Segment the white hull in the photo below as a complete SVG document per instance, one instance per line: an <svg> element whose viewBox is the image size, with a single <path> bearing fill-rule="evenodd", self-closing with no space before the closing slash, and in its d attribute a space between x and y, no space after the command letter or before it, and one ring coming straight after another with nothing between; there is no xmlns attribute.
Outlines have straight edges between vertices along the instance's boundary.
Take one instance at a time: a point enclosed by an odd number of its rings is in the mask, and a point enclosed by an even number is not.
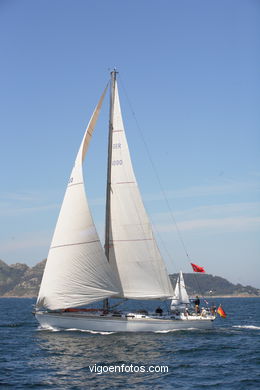
<svg viewBox="0 0 260 390"><path fill-rule="evenodd" d="M166 331L188 329L211 329L213 326L214 316L212 316L205 318L199 316L186 318L174 319L169 316L157 317L152 317L139 315L116 317L111 315L104 316L81 313L55 313L37 312L35 315L40 324L44 328L72 329L101 332L149 332Z"/></svg>

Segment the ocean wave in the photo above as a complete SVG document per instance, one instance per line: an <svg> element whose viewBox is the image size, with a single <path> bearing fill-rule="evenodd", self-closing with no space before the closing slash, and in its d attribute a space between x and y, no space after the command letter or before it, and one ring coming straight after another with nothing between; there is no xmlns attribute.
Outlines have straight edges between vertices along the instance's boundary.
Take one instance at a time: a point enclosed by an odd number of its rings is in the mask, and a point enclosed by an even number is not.
<svg viewBox="0 0 260 390"><path fill-rule="evenodd" d="M116 333L116 332L101 331L85 330L74 328L67 328L69 329L64 329L62 330L69 331L77 331L89 333L94 334L108 335Z"/></svg>
<svg viewBox="0 0 260 390"><path fill-rule="evenodd" d="M40 326L42 325L38 326L37 330L42 331L48 331L57 332L61 331L61 329L53 327L48 325L49 326L45 325L47 326Z"/></svg>
<svg viewBox="0 0 260 390"><path fill-rule="evenodd" d="M259 326L249 325L235 325L231 327L235 328L248 329L260 330L260 327Z"/></svg>
<svg viewBox="0 0 260 390"><path fill-rule="evenodd" d="M161 334L173 332L180 331L195 330L200 330L196 328L192 328L192 327L190 328L183 329L179 329L163 330L155 331L152 333L161 333Z"/></svg>
<svg viewBox="0 0 260 390"><path fill-rule="evenodd" d="M45 326L39 326L38 329L40 331L49 331L56 332L73 331L82 332L94 334L108 335L116 333L116 332L97 331L79 329L77 328L66 328L68 329L60 328L56 328L49 325L47 327L47 325Z"/></svg>
<svg viewBox="0 0 260 390"><path fill-rule="evenodd" d="M6 323L0 324L0 328L16 327L32 326L33 324L29 322L19 322L15 323Z"/></svg>

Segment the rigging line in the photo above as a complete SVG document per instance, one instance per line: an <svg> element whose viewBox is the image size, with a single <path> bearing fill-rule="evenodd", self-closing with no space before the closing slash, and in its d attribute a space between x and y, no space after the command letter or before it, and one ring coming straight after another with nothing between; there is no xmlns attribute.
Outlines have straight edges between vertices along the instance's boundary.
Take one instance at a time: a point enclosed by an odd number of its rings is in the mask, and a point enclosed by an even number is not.
<svg viewBox="0 0 260 390"><path fill-rule="evenodd" d="M130 100L126 91L126 89L122 80L122 77L120 76L121 83L133 116L134 118L143 143L145 147L150 163L153 169L161 191L167 206L170 213L171 218L175 226L178 236L183 248L186 255L187 259L191 260L189 255L185 244L183 238L179 229L175 218L169 202L164 189L161 182L159 175L152 158L148 147L146 142L142 131L134 111Z"/></svg>
<svg viewBox="0 0 260 390"><path fill-rule="evenodd" d="M157 240L160 241L160 247L163 248L163 249L165 253L164 253L170 261L170 262L174 263L173 257L171 253L169 251L159 231L156 226L156 225L153 220L153 217L150 215L151 224L155 233ZM178 260L177 260L178 262L180 261Z"/></svg>
<svg viewBox="0 0 260 390"><path fill-rule="evenodd" d="M123 304L127 301L128 301L128 298L123 298L122 301L118 302L113 305L110 306L110 309L114 309L114 308L119 306Z"/></svg>
<svg viewBox="0 0 260 390"><path fill-rule="evenodd" d="M162 304L166 309L166 313L169 314L170 312L170 307L169 300L164 300Z"/></svg>
<svg viewBox="0 0 260 390"><path fill-rule="evenodd" d="M148 157L151 165L153 169L161 191L168 209L170 213L170 216L174 224L178 236L184 251L186 255L186 259L189 264L189 266L192 261L192 260L189 254L186 246L183 239L182 235L178 226L175 218L165 191L160 179L158 172L152 158L148 147L146 142L142 131L131 103L130 99L128 95L122 79L121 75L118 75L119 77L132 114L136 123L137 128L141 137L143 143ZM196 281L200 295L203 297L203 295L197 278L195 274L191 273Z"/></svg>

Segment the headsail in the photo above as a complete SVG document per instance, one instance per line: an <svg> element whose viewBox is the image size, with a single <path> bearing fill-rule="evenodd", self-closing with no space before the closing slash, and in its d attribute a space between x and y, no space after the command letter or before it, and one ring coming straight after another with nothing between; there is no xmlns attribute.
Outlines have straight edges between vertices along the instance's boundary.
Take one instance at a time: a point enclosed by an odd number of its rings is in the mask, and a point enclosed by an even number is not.
<svg viewBox="0 0 260 390"><path fill-rule="evenodd" d="M120 290L117 280L106 258L95 227L89 208L85 193L82 169L82 165L98 116L107 88L106 88L92 116L87 128L77 155L60 212L51 245L41 285L37 302L37 306L42 306L51 309L56 309L79 306L93 302L117 294Z"/></svg>
<svg viewBox="0 0 260 390"><path fill-rule="evenodd" d="M166 298L173 295L172 286L165 266L156 243L149 220L142 201L135 175L133 170L122 118L116 80L114 80L114 96L112 117L111 168L110 201L109 261L112 267L119 277L122 287L123 292L122 297L137 299Z"/></svg>
<svg viewBox="0 0 260 390"><path fill-rule="evenodd" d="M174 295L171 302L171 309L175 308L177 306L185 305L190 303L188 295L186 289L182 272L180 271L176 284Z"/></svg>

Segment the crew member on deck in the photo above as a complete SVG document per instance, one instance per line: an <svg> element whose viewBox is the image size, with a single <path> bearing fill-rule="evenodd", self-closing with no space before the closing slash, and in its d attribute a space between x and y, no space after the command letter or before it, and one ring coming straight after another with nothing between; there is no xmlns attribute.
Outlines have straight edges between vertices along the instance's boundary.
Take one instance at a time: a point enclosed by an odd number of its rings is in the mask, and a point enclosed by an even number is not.
<svg viewBox="0 0 260 390"><path fill-rule="evenodd" d="M216 315L216 308L215 304L213 304L210 309L212 315Z"/></svg>
<svg viewBox="0 0 260 390"><path fill-rule="evenodd" d="M200 313L200 307L199 309L200 301L200 300L198 296L197 295L195 301L194 299L195 311L196 313Z"/></svg>
<svg viewBox="0 0 260 390"><path fill-rule="evenodd" d="M158 309L154 310L156 311L154 312L160 316L162 316L163 312L162 308L160 306L156 308Z"/></svg>

